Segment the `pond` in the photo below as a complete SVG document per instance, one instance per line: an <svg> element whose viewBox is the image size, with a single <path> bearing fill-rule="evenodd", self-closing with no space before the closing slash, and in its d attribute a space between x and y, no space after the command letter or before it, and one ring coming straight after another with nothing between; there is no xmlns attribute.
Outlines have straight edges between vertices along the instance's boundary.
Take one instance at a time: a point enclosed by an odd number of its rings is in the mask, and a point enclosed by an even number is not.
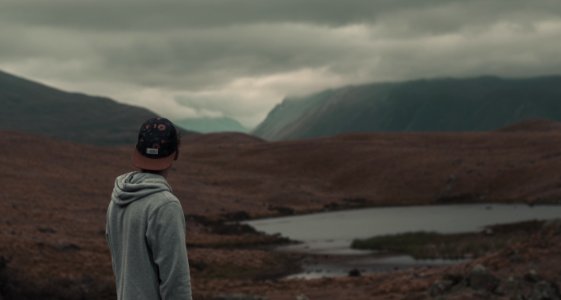
<svg viewBox="0 0 561 300"><path fill-rule="evenodd" d="M561 205L541 205L531 206L519 204L457 204L453 205L388 207L383 207L320 213L305 215L263 219L245 222L258 230L270 234L278 234L303 243L277 249L281 251L291 251L333 255L356 256L345 260L341 262L303 266L308 272L317 275L313 270L321 267L321 274L328 276L330 272L324 274L326 269L333 269L333 273L338 274L352 266L358 267L362 266L369 271L376 271L398 267L454 263L454 261L416 261L410 257L404 256L397 256L373 258L370 251L362 251L351 249L350 244L355 238L366 238L374 236L419 231L432 231L442 233L476 232L489 225L512 223L531 220L545 220L561 218Z"/></svg>

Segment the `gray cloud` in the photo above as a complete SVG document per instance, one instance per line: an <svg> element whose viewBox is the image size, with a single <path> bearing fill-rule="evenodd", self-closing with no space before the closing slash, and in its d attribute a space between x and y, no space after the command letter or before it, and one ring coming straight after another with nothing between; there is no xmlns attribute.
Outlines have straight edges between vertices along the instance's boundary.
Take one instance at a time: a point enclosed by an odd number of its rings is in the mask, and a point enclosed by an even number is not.
<svg viewBox="0 0 561 300"><path fill-rule="evenodd" d="M344 1L322 0L210 0L163 0L159 1L141 0L122 0L118 1L104 0L53 0L49 1L35 0L22 0L4 2L0 18L14 24L49 26L97 31L159 31L163 29L224 27L252 23L309 23L326 25L335 27L359 23L375 23L388 17L400 16L404 13L417 14L427 12L434 12L437 18L421 20L417 25L424 25L438 29L468 22L485 20L489 22L496 18L510 17L517 14L528 16L536 13L554 15L561 11L558 1L552 0L525 1L521 0L399 0L348 0ZM400 19L404 23L412 23L407 19Z"/></svg>
<svg viewBox="0 0 561 300"><path fill-rule="evenodd" d="M416 0L399 1L385 0L370 1L358 0L337 1L311 0L302 1L296 0L202 0L176 1L122 0L117 2L108 0L88 1L56 0L47 2L39 0L31 1L24 0L5 3L5 8L0 16L13 22L38 25L72 27L84 30L110 31L123 29L129 31L139 30L144 31L190 27L223 27L251 23L273 23L286 22L326 24L336 26L362 22L370 22L378 16L400 10L405 6L411 8L418 8L446 2L431 0L421 2Z"/></svg>
<svg viewBox="0 0 561 300"><path fill-rule="evenodd" d="M119 1L22 0L0 3L0 68L67 89L111 96L121 101L145 106L158 112L178 118L184 117L229 115L251 126L259 122L272 107L287 95L300 95L330 87L374 81L400 80L444 76L471 76L485 74L508 76L530 76L560 72L561 5L555 0L524 1L520 0L425 0L334 1L330 0L205 0L173 1L124 0Z"/></svg>

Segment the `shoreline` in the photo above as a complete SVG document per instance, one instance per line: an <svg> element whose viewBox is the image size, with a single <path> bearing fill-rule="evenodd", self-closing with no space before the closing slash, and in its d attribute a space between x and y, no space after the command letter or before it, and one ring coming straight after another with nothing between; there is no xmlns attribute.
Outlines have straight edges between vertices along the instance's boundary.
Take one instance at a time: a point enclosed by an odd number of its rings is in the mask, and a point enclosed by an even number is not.
<svg viewBox="0 0 561 300"><path fill-rule="evenodd" d="M484 201L480 201L468 202L464 201L440 203L441 202L417 203L411 203L413 204L405 203L396 204L390 202L386 204L380 203L370 204L366 204L362 206L344 205L338 205L338 208L328 209L314 209L298 211L295 211L291 213L263 215L253 218L249 217L236 220L232 220L229 222L234 222L245 223L265 220L270 219L276 219L288 217L296 217L317 214L343 212L367 209L382 208L422 207L444 206L451 205L467 205L525 205L529 207L533 207L546 206L550 205L555 206L561 206L561 199L557 200L546 200L533 202L526 200Z"/></svg>
<svg viewBox="0 0 561 300"><path fill-rule="evenodd" d="M302 270L296 273L292 273L288 278L302 278L306 280L310 278L333 277L344 277L359 274L385 273L403 269L412 270L419 267L438 267L461 264L505 248L510 244L526 240L530 236L539 232L550 220L525 220L488 225L479 230L470 231L465 233L447 234L442 234L437 237L445 238L447 245L437 247L420 257L413 252L398 249L388 250L372 248L365 248L363 253L356 253L350 254L343 251L327 252L307 247L306 242L271 245L266 249L274 253L288 253L302 255L300 263ZM440 243L430 236L422 241L427 245L420 248L432 249L434 243ZM399 242L400 234L394 234L392 241ZM502 203L485 203L484 205L505 205ZM348 250L355 251L350 244ZM376 254L369 250L378 250ZM337 275L330 275L330 273L337 273ZM441 248L447 250L437 250ZM460 250L464 248L470 250ZM546 206L551 204L542 204Z"/></svg>

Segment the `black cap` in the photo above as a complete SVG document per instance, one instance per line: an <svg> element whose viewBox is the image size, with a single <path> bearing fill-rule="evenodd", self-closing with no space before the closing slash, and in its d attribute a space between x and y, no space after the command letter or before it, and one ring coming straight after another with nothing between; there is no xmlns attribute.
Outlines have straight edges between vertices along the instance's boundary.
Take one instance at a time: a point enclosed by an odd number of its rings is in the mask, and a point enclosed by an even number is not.
<svg viewBox="0 0 561 300"><path fill-rule="evenodd" d="M140 128L135 152L133 156L133 164L140 169L158 171L166 169L170 167L173 161L177 158L177 154L179 143L179 134L172 122L165 118L157 117L145 121Z"/></svg>

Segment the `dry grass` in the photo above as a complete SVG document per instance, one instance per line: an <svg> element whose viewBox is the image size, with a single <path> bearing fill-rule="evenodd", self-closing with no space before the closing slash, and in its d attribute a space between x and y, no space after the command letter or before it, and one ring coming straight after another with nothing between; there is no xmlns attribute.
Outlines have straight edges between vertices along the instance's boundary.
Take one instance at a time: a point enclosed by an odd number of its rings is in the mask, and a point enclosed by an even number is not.
<svg viewBox="0 0 561 300"><path fill-rule="evenodd" d="M275 215L289 210L298 213L351 206L424 204L458 202L551 202L561 198L561 178L558 172L561 168L561 133L556 131L540 132L513 131L488 133L378 134L351 134L338 137L287 142L267 143L241 135L215 135L185 138L180 159L170 174L170 182L179 198L187 215L193 214L216 220L232 213L243 212L252 217ZM7 269L11 279L39 289L53 289L63 294L64 282L88 292L87 299L108 299L106 294L112 291L112 277L109 254L104 239L105 212L115 176L130 170L129 148L111 148L79 145L40 137L1 131L0 147L4 150L0 160L0 215L0 255L8 259ZM259 237L211 233L207 227L190 223L187 241L213 254L212 244L259 244ZM194 269L195 290L201 293L229 285L223 281L210 281L198 276ZM362 199L356 203L347 199Z"/></svg>

